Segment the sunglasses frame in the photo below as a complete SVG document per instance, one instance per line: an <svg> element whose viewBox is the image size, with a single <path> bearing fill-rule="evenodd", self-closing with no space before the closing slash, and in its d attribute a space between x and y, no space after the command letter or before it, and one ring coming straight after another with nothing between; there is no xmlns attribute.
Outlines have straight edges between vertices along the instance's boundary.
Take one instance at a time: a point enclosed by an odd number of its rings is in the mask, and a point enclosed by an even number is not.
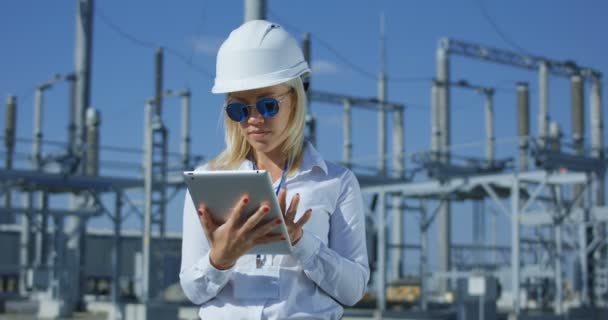
<svg viewBox="0 0 608 320"><path fill-rule="evenodd" d="M262 97L257 99L254 105L246 104L242 102L234 102L226 103L224 109L227 114L228 118L229 118L233 121L238 123L243 122L247 120L251 114L251 109L255 106L256 110L265 118L271 118L277 115L281 104L286 98L290 94L295 90L291 87L287 92L280 94L272 96ZM263 112L260 111L259 103L266 99L271 99L276 101L277 110L273 115L265 116ZM236 120L231 117L228 110L230 106L234 106L235 105L240 105L242 110L244 109L246 113L241 121Z"/></svg>

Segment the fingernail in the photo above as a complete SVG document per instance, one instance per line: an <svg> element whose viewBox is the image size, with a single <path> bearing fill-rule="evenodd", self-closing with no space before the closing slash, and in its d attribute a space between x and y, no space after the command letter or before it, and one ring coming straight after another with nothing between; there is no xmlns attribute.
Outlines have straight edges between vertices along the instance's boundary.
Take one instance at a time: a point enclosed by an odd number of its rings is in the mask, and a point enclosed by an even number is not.
<svg viewBox="0 0 608 320"><path fill-rule="evenodd" d="M278 218L275 222L277 223L275 224L281 224L282 221L279 219Z"/></svg>
<svg viewBox="0 0 608 320"><path fill-rule="evenodd" d="M250 201L249 200L248 198L244 198L243 201L244 204L246 204Z"/></svg>
<svg viewBox="0 0 608 320"><path fill-rule="evenodd" d="M287 239L283 236L281 236L281 240L285 240Z"/></svg>
<svg viewBox="0 0 608 320"><path fill-rule="evenodd" d="M264 213L266 213L270 211L270 208L268 207L264 207L263 210Z"/></svg>
<svg viewBox="0 0 608 320"><path fill-rule="evenodd" d="M197 211L198 215L201 216L203 215L203 211L200 209L198 210Z"/></svg>

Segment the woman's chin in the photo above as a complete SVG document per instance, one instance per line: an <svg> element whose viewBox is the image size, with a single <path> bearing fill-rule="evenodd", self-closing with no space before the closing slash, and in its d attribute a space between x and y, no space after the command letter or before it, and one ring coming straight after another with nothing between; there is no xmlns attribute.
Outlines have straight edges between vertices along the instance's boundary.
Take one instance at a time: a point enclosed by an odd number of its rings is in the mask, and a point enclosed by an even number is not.
<svg viewBox="0 0 608 320"><path fill-rule="evenodd" d="M263 139L249 139L250 144L256 151L261 152L269 152L273 150L274 148L274 144L267 140Z"/></svg>

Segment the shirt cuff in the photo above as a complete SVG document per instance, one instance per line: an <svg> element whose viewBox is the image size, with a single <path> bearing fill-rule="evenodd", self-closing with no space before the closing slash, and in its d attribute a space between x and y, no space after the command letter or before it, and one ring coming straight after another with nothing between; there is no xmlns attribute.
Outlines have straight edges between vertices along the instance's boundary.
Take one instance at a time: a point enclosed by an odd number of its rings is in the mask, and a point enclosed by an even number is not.
<svg viewBox="0 0 608 320"><path fill-rule="evenodd" d="M206 255L201 258L198 262L196 266L207 278L209 282L216 290L221 288L227 283L230 278L234 266L227 269L223 270L218 269L211 264L209 254L208 252Z"/></svg>
<svg viewBox="0 0 608 320"><path fill-rule="evenodd" d="M298 260L304 265L318 252L321 244L321 240L305 230L304 230L301 238L295 246L293 246L293 253Z"/></svg>

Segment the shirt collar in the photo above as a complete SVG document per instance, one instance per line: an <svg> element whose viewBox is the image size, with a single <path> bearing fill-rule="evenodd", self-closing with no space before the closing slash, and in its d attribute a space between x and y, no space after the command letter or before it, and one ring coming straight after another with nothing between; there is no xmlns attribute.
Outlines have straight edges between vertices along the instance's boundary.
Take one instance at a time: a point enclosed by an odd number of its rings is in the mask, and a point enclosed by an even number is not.
<svg viewBox="0 0 608 320"><path fill-rule="evenodd" d="M296 176L307 173L313 170L315 167L321 169L326 176L328 173L328 169L326 163L321 155L314 147L310 142L305 142L304 153L302 162L299 169L296 174ZM253 170L253 164L248 158L241 163L238 170Z"/></svg>
<svg viewBox="0 0 608 320"><path fill-rule="evenodd" d="M303 160L299 169L297 175L306 173L312 171L315 167L321 169L326 176L328 173L328 169L326 163L321 155L314 147L310 142L306 142L304 149L304 153Z"/></svg>

